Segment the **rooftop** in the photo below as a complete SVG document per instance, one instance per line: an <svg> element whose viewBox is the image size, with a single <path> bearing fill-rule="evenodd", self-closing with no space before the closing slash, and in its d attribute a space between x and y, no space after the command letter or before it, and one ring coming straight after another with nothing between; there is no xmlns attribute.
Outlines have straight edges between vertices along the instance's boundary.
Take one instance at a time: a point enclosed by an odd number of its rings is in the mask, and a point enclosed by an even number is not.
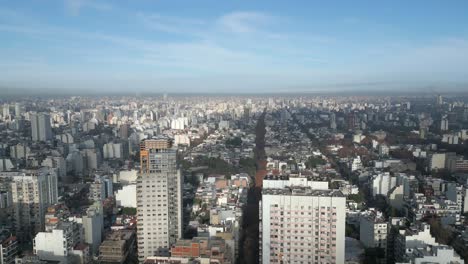
<svg viewBox="0 0 468 264"><path fill-rule="evenodd" d="M316 190L309 187L297 186L293 186L295 187L288 187L280 189L274 189L276 188L268 189L263 189L262 192L263 195L282 195L303 196L311 196L334 197L344 197L344 195L338 190Z"/></svg>

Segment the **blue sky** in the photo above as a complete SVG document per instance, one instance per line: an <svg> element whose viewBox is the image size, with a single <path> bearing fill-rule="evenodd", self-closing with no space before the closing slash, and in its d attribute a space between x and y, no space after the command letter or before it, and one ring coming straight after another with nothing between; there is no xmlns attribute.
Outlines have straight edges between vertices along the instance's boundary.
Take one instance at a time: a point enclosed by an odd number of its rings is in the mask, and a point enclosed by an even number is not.
<svg viewBox="0 0 468 264"><path fill-rule="evenodd" d="M296 92L364 89L377 90L396 89L452 88L464 89L468 79L468 1L246 1L238 0L194 1L134 0L130 1L92 0L39 0L23 1L0 0L0 86L12 88L117 91L194 92Z"/></svg>

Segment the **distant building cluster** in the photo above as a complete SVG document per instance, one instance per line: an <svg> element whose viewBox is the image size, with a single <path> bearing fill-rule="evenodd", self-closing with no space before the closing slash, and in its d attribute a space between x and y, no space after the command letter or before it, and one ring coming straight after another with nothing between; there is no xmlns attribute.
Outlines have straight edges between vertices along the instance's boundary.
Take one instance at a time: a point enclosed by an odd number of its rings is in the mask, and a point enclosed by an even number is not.
<svg viewBox="0 0 468 264"><path fill-rule="evenodd" d="M464 263L468 256L468 99L462 96L312 96L308 95L286 96L173 96L167 95L156 97L56 97L45 99L0 99L0 263L155 263L264 263Z"/></svg>

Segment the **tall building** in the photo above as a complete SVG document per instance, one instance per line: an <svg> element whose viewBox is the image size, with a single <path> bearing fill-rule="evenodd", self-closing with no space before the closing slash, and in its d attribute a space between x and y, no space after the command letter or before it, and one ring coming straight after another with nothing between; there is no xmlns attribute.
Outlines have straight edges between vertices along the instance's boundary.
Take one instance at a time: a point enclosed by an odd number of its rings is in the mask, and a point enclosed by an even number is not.
<svg viewBox="0 0 468 264"><path fill-rule="evenodd" d="M122 124L121 124L119 128L119 137L123 139L128 139L129 135L129 125L126 123Z"/></svg>
<svg viewBox="0 0 468 264"><path fill-rule="evenodd" d="M4 120L7 120L10 116L10 108L9 104L4 104L3 107L2 115Z"/></svg>
<svg viewBox="0 0 468 264"><path fill-rule="evenodd" d="M16 234L20 240L32 240L33 236L44 228L44 217L48 206L52 204L57 203L58 199L57 176L54 170L50 170L46 168L42 168L37 170L29 170L22 172L18 172L17 175L11 177L12 181L11 183L12 197L14 208L14 225L16 230Z"/></svg>
<svg viewBox="0 0 468 264"><path fill-rule="evenodd" d="M336 117L335 113L331 113L330 116L330 128L332 129L336 129L337 127L336 121Z"/></svg>
<svg viewBox="0 0 468 264"><path fill-rule="evenodd" d="M15 118L17 119L21 116L22 112L22 106L20 102L16 102L15 105Z"/></svg>
<svg viewBox="0 0 468 264"><path fill-rule="evenodd" d="M14 264L15 262L15 258L18 253L18 242L15 236L12 236L11 233L6 230L0 230L0 264Z"/></svg>
<svg viewBox="0 0 468 264"><path fill-rule="evenodd" d="M103 208L100 202L96 202L88 208L86 212L81 219L83 227L84 235L84 242L90 245L92 254L97 255L100 245L102 241L104 230L104 225Z"/></svg>
<svg viewBox="0 0 468 264"><path fill-rule="evenodd" d="M380 211L369 211L362 214L360 218L360 240L363 245L367 248L373 248L377 247L386 250L387 246L387 236L389 229L387 222Z"/></svg>
<svg viewBox="0 0 468 264"><path fill-rule="evenodd" d="M449 124L447 116L443 116L441 120L441 124L440 129L442 131L448 131Z"/></svg>
<svg viewBox="0 0 468 264"><path fill-rule="evenodd" d="M97 202L102 201L107 198L111 196L113 196L113 191L112 180L107 177L103 176L96 176L95 181L90 184L90 188L88 196L89 199Z"/></svg>
<svg viewBox="0 0 468 264"><path fill-rule="evenodd" d="M137 213L138 225L137 229L138 243L138 250L139 260L142 261L146 258L152 256L169 256L171 246L175 244L177 239L182 237L182 187L183 179L176 163L176 150L172 148L172 142L166 138L154 138L143 140L140 145L140 158L141 170L138 176L137 185Z"/></svg>
<svg viewBox="0 0 468 264"><path fill-rule="evenodd" d="M51 128L50 117L50 115L46 113L35 113L31 114L31 120L32 140L35 141L45 141L52 140L53 136Z"/></svg>
<svg viewBox="0 0 468 264"><path fill-rule="evenodd" d="M437 97L437 102L436 102L438 106L441 106L443 103L443 99L442 95L439 94Z"/></svg>
<svg viewBox="0 0 468 264"><path fill-rule="evenodd" d="M316 190L309 186L294 186L283 188L263 188L260 215L260 263L345 263L345 237L346 199L339 190Z"/></svg>

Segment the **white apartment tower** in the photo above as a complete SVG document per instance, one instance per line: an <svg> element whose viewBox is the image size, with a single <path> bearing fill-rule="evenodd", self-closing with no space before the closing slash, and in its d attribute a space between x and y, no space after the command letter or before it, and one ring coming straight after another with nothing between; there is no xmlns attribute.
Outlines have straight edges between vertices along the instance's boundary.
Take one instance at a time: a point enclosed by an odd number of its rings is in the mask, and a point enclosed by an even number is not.
<svg viewBox="0 0 468 264"><path fill-rule="evenodd" d="M53 136L51 128L50 115L46 113L32 113L31 116L31 122L32 140L35 141L45 141L52 140Z"/></svg>
<svg viewBox="0 0 468 264"><path fill-rule="evenodd" d="M274 189L264 188L262 192L262 197L260 215L260 263L345 263L345 237L346 199L339 190L316 190L309 186L292 186L290 187Z"/></svg>
<svg viewBox="0 0 468 264"><path fill-rule="evenodd" d="M17 236L21 240L32 240L33 236L44 228L44 218L46 210L49 205L57 203L58 199L57 176L54 170L50 170L46 168L42 168L37 170L30 170L19 172L14 176L11 177L12 200L14 205L14 224Z"/></svg>
<svg viewBox="0 0 468 264"><path fill-rule="evenodd" d="M138 176L137 185L137 214L138 224L137 228L139 261L143 261L146 257L159 255L162 256L169 256L171 246L175 243L177 239L182 237L182 185L183 179L180 172L177 167L176 158L176 150L172 148L172 142L166 138L154 138L141 141L140 152L141 170Z"/></svg>

